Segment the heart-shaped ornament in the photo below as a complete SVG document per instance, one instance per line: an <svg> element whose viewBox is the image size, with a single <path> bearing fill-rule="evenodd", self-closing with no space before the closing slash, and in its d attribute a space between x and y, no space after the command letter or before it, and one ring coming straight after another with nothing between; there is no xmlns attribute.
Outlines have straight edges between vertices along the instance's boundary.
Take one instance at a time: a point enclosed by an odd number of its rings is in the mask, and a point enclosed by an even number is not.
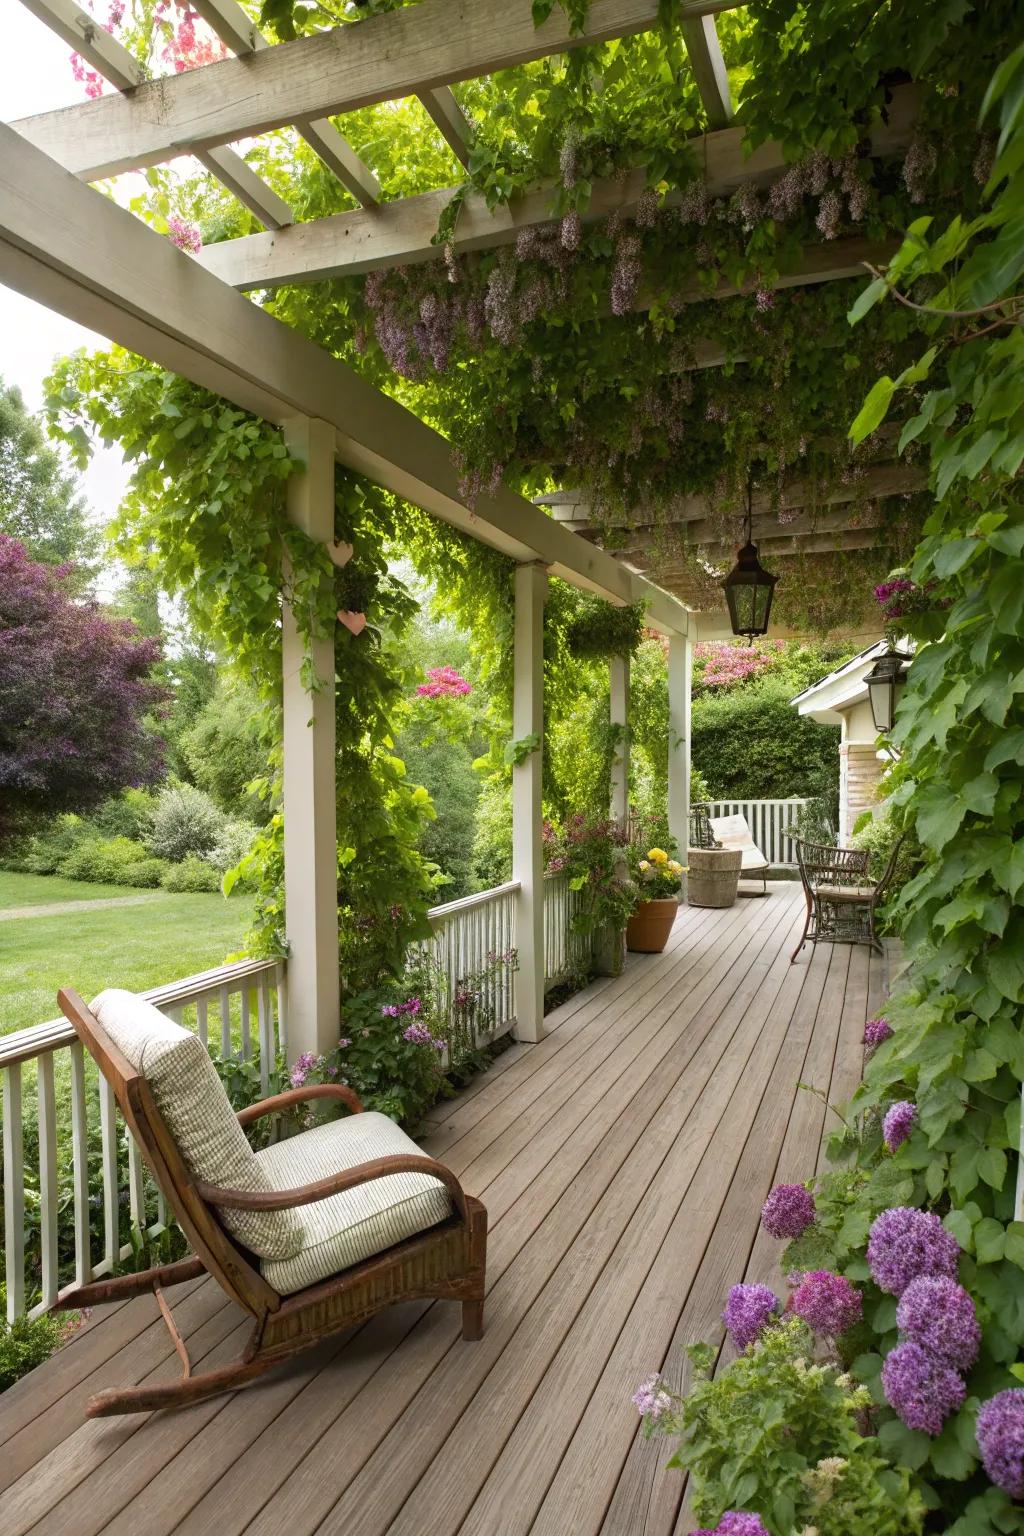
<svg viewBox="0 0 1024 1536"><path fill-rule="evenodd" d="M329 555L336 568L343 568L352 558L354 551L352 544L339 540L327 545Z"/></svg>
<svg viewBox="0 0 1024 1536"><path fill-rule="evenodd" d="M367 620L365 613L353 611L343 611L339 610L337 614L338 619L354 636L358 636L366 626Z"/></svg>

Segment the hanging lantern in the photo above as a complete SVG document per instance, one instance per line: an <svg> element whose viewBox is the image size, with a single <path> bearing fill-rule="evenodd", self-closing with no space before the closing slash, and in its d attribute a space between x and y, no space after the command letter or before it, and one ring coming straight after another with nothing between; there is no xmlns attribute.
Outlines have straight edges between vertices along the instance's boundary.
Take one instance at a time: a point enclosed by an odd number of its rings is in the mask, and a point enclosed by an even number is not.
<svg viewBox="0 0 1024 1536"><path fill-rule="evenodd" d="M767 633L774 590L778 578L766 570L760 563L756 546L752 543L752 480L748 479L746 523L747 527L747 541L738 552L736 565L722 583L730 615L732 633L737 636L744 636L750 641Z"/></svg>
<svg viewBox="0 0 1024 1536"><path fill-rule="evenodd" d="M879 734L887 734L892 729L901 692L907 681L907 672L904 664L912 660L911 656L894 649L879 657L865 679L874 725Z"/></svg>

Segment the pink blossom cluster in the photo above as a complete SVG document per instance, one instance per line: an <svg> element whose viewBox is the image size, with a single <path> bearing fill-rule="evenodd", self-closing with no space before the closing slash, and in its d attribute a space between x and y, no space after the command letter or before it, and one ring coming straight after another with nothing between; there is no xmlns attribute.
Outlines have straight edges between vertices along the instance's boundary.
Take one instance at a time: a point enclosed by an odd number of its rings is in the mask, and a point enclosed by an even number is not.
<svg viewBox="0 0 1024 1536"><path fill-rule="evenodd" d="M906 578L893 578L874 587L875 600L883 607L887 618L892 619L901 617L908 611L908 600L919 592L915 582Z"/></svg>
<svg viewBox="0 0 1024 1536"><path fill-rule="evenodd" d="M168 238L180 249L190 254L198 254L203 246L200 231L197 225L181 219L174 215L169 215L167 220L168 226Z"/></svg>
<svg viewBox="0 0 1024 1536"><path fill-rule="evenodd" d="M773 650L777 653L783 649L784 641L774 641L768 648L751 645L734 645L728 642L704 642L694 646L694 660L703 664L699 680L708 687L728 687L761 673L773 663Z"/></svg>
<svg viewBox="0 0 1024 1536"><path fill-rule="evenodd" d="M448 666L427 669L428 681L417 686L416 695L431 698L464 696L473 692L470 683L455 669Z"/></svg>
<svg viewBox="0 0 1024 1536"><path fill-rule="evenodd" d="M419 997L412 997L400 1004L384 1005L381 1010L383 1016L397 1018L406 1015L417 1016L423 1007Z"/></svg>
<svg viewBox="0 0 1024 1536"><path fill-rule="evenodd" d="M198 12L187 6L183 7L183 14L177 27L168 17L171 11L170 0L157 0L154 10L154 19L163 23L168 40L161 52L161 58L178 74L226 58L228 51L222 40L202 22ZM200 31L197 36L196 25L200 21Z"/></svg>

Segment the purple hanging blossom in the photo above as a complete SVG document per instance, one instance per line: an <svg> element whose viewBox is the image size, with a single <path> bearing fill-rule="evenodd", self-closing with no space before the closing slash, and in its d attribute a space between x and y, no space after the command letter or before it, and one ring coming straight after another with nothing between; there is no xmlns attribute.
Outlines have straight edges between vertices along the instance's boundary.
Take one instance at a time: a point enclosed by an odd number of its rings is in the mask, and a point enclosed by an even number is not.
<svg viewBox="0 0 1024 1536"><path fill-rule="evenodd" d="M665 1388L660 1374L654 1373L644 1380L633 1395L632 1402L642 1416L656 1423L671 1407L671 1396Z"/></svg>
<svg viewBox="0 0 1024 1536"><path fill-rule="evenodd" d="M899 1101L890 1106L883 1119L883 1138L885 1145L890 1152L894 1152L909 1139L917 1119L916 1106L910 1101Z"/></svg>
<svg viewBox="0 0 1024 1536"><path fill-rule="evenodd" d="M638 200L635 211L635 223L638 228L651 229L655 227L658 221L660 206L657 194L653 188L646 187Z"/></svg>
<svg viewBox="0 0 1024 1536"><path fill-rule="evenodd" d="M771 1289L761 1284L741 1284L732 1286L722 1316L722 1321L738 1347L743 1348L755 1341L766 1326L775 1320L781 1308L779 1300Z"/></svg>
<svg viewBox="0 0 1024 1536"><path fill-rule="evenodd" d="M883 1390L887 1401L907 1427L934 1436L941 1432L945 1420L963 1404L966 1394L965 1383L955 1369L914 1342L908 1341L896 1346L885 1359L881 1377Z"/></svg>
<svg viewBox="0 0 1024 1536"><path fill-rule="evenodd" d="M816 226L825 240L833 240L839 235L842 216L842 203L838 193L830 189L821 197L815 221Z"/></svg>
<svg viewBox="0 0 1024 1536"><path fill-rule="evenodd" d="M867 1022L864 1029L863 1044L874 1050L892 1036L893 1030L885 1018L877 1018Z"/></svg>
<svg viewBox="0 0 1024 1536"><path fill-rule="evenodd" d="M815 1203L812 1193L803 1184L780 1184L773 1189L762 1207L761 1221L764 1228L771 1236L778 1238L797 1238L815 1219Z"/></svg>
<svg viewBox="0 0 1024 1536"><path fill-rule="evenodd" d="M791 1299L792 1310L818 1335L828 1338L836 1338L860 1321L862 1314L862 1294L844 1277L827 1270L810 1271L803 1276Z"/></svg>
<svg viewBox="0 0 1024 1536"><path fill-rule="evenodd" d="M768 193L768 207L770 215L781 222L795 218L801 208L807 184L807 170L802 164L793 164L782 177L771 186Z"/></svg>
<svg viewBox="0 0 1024 1536"><path fill-rule="evenodd" d="M611 309L616 316L627 315L632 309L642 273L640 254L641 247L639 238L635 233L627 232L620 236L616 249L616 256L611 285Z"/></svg>
<svg viewBox="0 0 1024 1536"><path fill-rule="evenodd" d="M755 304L759 313L767 313L774 309L775 305L775 294L773 290L764 288L760 288L756 291L755 298Z"/></svg>
<svg viewBox="0 0 1024 1536"><path fill-rule="evenodd" d="M566 250L575 251L579 248L583 232L582 220L578 210L573 209L566 213L561 222L560 231L561 244Z"/></svg>
<svg viewBox="0 0 1024 1536"><path fill-rule="evenodd" d="M948 1276L922 1276L910 1282L901 1296L896 1313L897 1326L906 1339L917 1344L956 1369L966 1372L975 1364L980 1346L981 1332L972 1298L964 1288Z"/></svg>
<svg viewBox="0 0 1024 1536"><path fill-rule="evenodd" d="M959 1244L934 1213L908 1207L899 1207L885 1210L875 1220L870 1230L867 1257L873 1278L883 1291L900 1296L912 1280L924 1275L944 1275L955 1280L959 1256Z"/></svg>
<svg viewBox="0 0 1024 1536"><path fill-rule="evenodd" d="M937 168L938 157L935 145L929 140L915 136L906 154L903 169L903 179L912 203L919 204L925 200L928 183Z"/></svg>
<svg viewBox="0 0 1024 1536"><path fill-rule="evenodd" d="M1011 1388L997 1394L982 1405L977 1418L976 1435L986 1473L991 1481L1015 1500L1024 1502L1024 1388Z"/></svg>

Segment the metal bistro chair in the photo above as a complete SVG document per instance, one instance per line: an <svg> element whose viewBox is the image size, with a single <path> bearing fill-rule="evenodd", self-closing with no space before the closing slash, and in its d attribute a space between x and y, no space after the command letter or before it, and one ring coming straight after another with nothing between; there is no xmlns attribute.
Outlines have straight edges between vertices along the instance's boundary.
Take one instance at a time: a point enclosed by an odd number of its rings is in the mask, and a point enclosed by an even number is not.
<svg viewBox="0 0 1024 1536"><path fill-rule="evenodd" d="M712 829L710 817L710 803L695 803L691 806L690 813L689 844L691 848L716 849L722 846L716 838Z"/></svg>
<svg viewBox="0 0 1024 1536"><path fill-rule="evenodd" d="M820 942L866 944L881 954L883 950L875 928L875 911L882 901L893 876L902 841L897 842L880 879L874 883L869 876L870 851L816 844L794 837L799 870L807 903L807 912L802 938L790 958L793 964L806 942Z"/></svg>

